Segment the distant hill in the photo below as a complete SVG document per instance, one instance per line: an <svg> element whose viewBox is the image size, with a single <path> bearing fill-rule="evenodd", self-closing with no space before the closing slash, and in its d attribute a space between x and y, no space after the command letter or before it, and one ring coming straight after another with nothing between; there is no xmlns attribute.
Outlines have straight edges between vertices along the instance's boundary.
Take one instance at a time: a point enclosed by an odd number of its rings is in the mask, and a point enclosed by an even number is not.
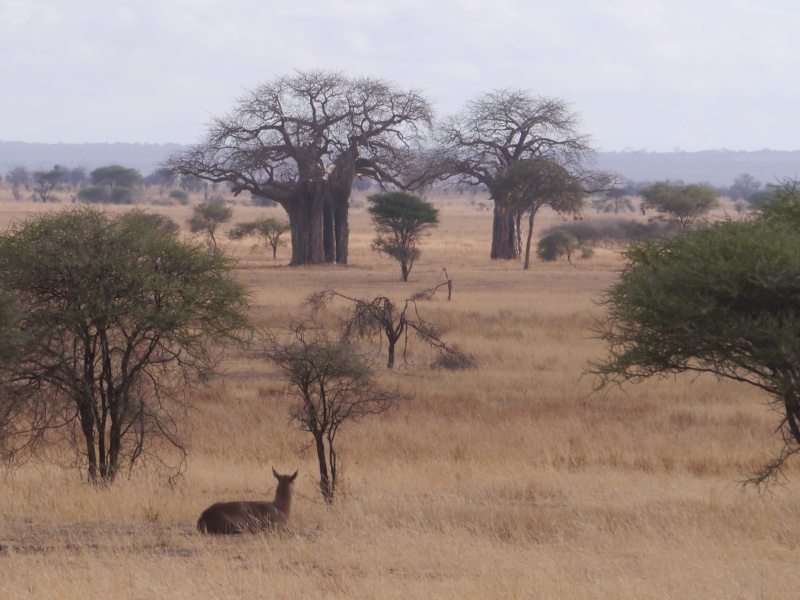
<svg viewBox="0 0 800 600"><path fill-rule="evenodd" d="M84 167L89 171L99 167L115 164L137 169L144 175L152 173L173 152L182 148L180 144L138 144L116 143L59 144L50 144L15 142L0 142L0 172L4 174L19 164L33 170L52 169L56 164L69 168Z"/></svg>
<svg viewBox="0 0 800 600"><path fill-rule="evenodd" d="M681 179L687 182L708 183L717 186L729 186L740 173L749 173L764 184L788 177L800 178L800 151L778 151L764 150L753 152L722 150L710 150L698 152L679 152L659 153L643 151L598 153L598 167L616 172L633 181L651 181L661 179ZM132 144L120 143L48 144L0 141L0 173L6 173L18 164L33 169L50 169L57 164L71 168L82 166L90 171L98 167L115 164L138 169L145 175L151 173L173 152L184 147L177 144Z"/></svg>
<svg viewBox="0 0 800 600"><path fill-rule="evenodd" d="M724 150L710 150L697 152L680 152L658 153L642 151L599 153L597 162L600 168L617 172L631 180L639 182L670 179L696 183L707 183L717 186L729 186L739 174L748 173L765 184L771 183L787 178L800 178L800 151L780 151L764 150L751 152Z"/></svg>

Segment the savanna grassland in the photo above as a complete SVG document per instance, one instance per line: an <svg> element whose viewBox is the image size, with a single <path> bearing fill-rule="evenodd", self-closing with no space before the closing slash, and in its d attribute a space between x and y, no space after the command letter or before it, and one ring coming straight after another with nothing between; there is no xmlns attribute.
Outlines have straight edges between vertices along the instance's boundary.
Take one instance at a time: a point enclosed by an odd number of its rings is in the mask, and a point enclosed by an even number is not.
<svg viewBox="0 0 800 600"><path fill-rule="evenodd" d="M232 350L219 380L193 395L188 461L184 475L170 482L154 470L141 469L109 488L89 488L80 473L39 459L0 477L0 594L1 598L293 598L557 598L561 599L722 598L782 599L796 597L800 588L800 467L789 468L788 480L762 494L739 483L781 447L774 432L780 417L752 389L707 378L653 381L597 395L585 368L604 353L590 330L601 313L594 303L623 266L615 250L601 249L592 259L545 263L534 260L528 273L517 262L490 262L491 212L477 205L483 198L449 196L431 199L441 208L441 226L424 243L422 256L403 285L398 264L371 252L372 229L363 207L352 210L351 266L287 268L289 249L279 249L278 260L249 240L228 245L239 260L238 276L253 289L255 322L261 327L283 327L304 316L303 299L327 286L352 296L370 298L379 293L401 301L416 290L437 284L443 265L454 280L453 296L418 303L424 318L447 327L446 340L475 355L481 368L457 373L427 369L431 356L412 344L406 365L384 374L384 382L413 396L391 411L344 428L339 441L341 486L334 507L326 507L319 492L316 461L306 436L289 423L284 380L255 350ZM290 533L217 539L200 536L193 526L202 509L217 500L273 498L272 466L282 473L299 469ZM40 204L13 201L4 187L0 199L0 226L45 208ZM233 221L250 220L261 214L283 216L279 210L236 205ZM148 206L185 224L190 207ZM333 325L345 306L335 305L321 318ZM543 212L538 227L550 226L557 217Z"/></svg>

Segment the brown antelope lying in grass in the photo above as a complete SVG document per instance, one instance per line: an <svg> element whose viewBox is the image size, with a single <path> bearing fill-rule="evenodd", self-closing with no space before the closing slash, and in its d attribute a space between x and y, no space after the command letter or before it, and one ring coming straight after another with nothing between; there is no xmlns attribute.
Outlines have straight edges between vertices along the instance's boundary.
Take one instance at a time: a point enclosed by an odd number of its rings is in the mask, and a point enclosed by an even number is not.
<svg viewBox="0 0 800 600"><path fill-rule="evenodd" d="M197 523L198 530L202 533L217 534L232 534L261 532L280 527L285 528L291 512L292 488L298 472L291 475L282 475L277 473L273 467L273 474L278 482L273 502L245 501L224 502L216 503L204 510Z"/></svg>

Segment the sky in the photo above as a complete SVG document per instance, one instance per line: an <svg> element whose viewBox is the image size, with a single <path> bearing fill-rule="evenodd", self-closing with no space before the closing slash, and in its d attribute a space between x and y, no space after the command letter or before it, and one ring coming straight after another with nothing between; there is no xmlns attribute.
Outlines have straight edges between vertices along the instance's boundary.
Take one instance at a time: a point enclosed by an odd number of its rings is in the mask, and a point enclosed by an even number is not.
<svg viewBox="0 0 800 600"><path fill-rule="evenodd" d="M419 89L431 100L439 116L454 113L479 94L500 88L516 88L567 101L599 151L800 150L800 76L800 2L794 0L444 0L0 0L0 141L56 143L118 142L190 144L199 140L212 117L226 115L245 91L276 77L299 70L326 69L385 79L407 89Z"/></svg>

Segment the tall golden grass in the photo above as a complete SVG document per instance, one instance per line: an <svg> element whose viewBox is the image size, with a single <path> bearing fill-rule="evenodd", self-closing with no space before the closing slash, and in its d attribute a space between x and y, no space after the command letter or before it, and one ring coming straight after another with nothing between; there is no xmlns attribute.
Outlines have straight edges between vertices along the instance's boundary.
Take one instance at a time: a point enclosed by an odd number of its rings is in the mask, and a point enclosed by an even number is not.
<svg viewBox="0 0 800 600"><path fill-rule="evenodd" d="M352 296L387 295L398 300L437 283L443 266L454 280L454 298L420 302L425 317L448 328L446 339L478 357L479 370L454 373L431 370L425 348L410 347L408 364L382 376L414 397L391 411L345 428L339 443L342 484L332 508L321 502L314 456L303 433L288 424L286 386L274 368L253 352L233 352L213 387L195 393L188 471L172 484L144 469L106 489L83 485L80 474L34 460L21 469L4 471L0 488L0 596L4 598L468 598L793 598L800 588L798 565L800 469L791 467L788 481L763 495L738 483L780 448L773 431L779 418L753 390L707 378L661 380L593 396L593 379L582 374L588 362L603 355L590 327L601 315L594 302L614 280L623 263L615 252L601 249L590 261L534 263L526 273L519 263L488 260L492 214L478 205L486 199L453 196L432 198L441 209L441 225L428 240L407 284L402 284L398 265L371 252L372 229L364 209L352 210L351 266L287 268L288 249L279 250L279 260L247 241L228 245L239 261L238 275L254 290L256 323L278 328L304 316L303 301L310 293L329 287ZM284 473L299 468L290 534L215 539L198 535L193 526L202 508L218 500L272 498L272 466ZM12 202L5 187L0 195L0 226L44 209L41 204ZM234 222L261 214L282 216L279 210L236 205ZM190 207L147 207L185 223ZM551 225L557 217L542 213L537 228ZM343 307L323 317L333 324Z"/></svg>

